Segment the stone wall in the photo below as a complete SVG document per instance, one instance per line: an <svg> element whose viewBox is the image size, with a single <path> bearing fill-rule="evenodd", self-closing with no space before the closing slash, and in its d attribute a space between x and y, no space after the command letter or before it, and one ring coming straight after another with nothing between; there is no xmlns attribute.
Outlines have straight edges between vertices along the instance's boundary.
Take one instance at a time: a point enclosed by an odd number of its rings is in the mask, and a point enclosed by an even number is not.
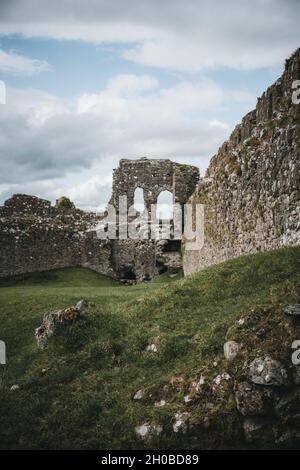
<svg viewBox="0 0 300 470"><path fill-rule="evenodd" d="M22 273L40 271L72 266L82 266L89 267L103 274L115 277L115 271L112 264L111 246L109 242L96 239L91 233L85 231L94 225L99 219L94 213L86 213L78 209L68 209L61 207L51 206L51 202L32 196L17 194L5 202L4 206L0 208L0 277Z"/></svg>
<svg viewBox="0 0 300 470"><path fill-rule="evenodd" d="M244 254L300 243L300 105L291 103L293 80L300 80L300 49L287 62L283 76L259 98L256 109L247 114L212 159L204 178L199 180L199 170L195 167L176 163L169 160L156 160L143 158L138 160L120 160L120 166L114 171L112 196L110 202L118 209L118 197L127 194L129 207L134 204L134 192L138 187L143 189L145 206L150 209L151 204L156 204L159 193L166 190L171 192L175 203L185 204L189 197L192 204L200 203L205 205L205 244L200 251L184 251L183 261L185 274L189 274L210 265ZM85 266L112 277L137 282L152 279L164 262L172 267L180 265L179 250L162 252L159 242L131 240L100 240L87 230L95 226L102 219L95 214L84 212L74 207L52 206L49 201L26 195L14 195L0 209L0 276L72 266Z"/></svg>
<svg viewBox="0 0 300 470"><path fill-rule="evenodd" d="M22 273L47 270L72 266L84 266L111 277L130 282L141 282L152 279L160 270L174 264L173 256L165 257L164 262L160 259L160 267L156 263L157 242L150 240L102 240L97 238L94 228L103 220L101 216L79 210L68 200L69 206L65 206L60 203L64 198L58 200L56 205L52 206L50 202L36 197L22 194L16 194L6 201L0 209L0 277ZM148 207L155 203L160 192L166 189L172 192L175 202L184 203L195 189L199 176L199 169L185 165L180 165L169 160L142 160L121 160L120 167L115 171L111 202L118 208L118 196L126 194L133 205L135 187L143 187L145 191L145 201Z"/></svg>
<svg viewBox="0 0 300 470"><path fill-rule="evenodd" d="M113 250L113 262L117 275L118 279L125 280L129 282L137 282L150 281L157 274L156 263L156 244L150 240L141 241L128 239L129 240L115 240L112 242Z"/></svg>
<svg viewBox="0 0 300 470"><path fill-rule="evenodd" d="M174 203L184 204L192 194L196 187L199 177L199 170L194 166L179 164L167 159L154 159L143 158L136 160L121 159L118 168L114 170L112 193L110 203L118 210L120 196L127 195L127 208L134 206L134 195L137 188L143 188L144 204L150 217L151 205L156 205L159 194L163 191L168 191L172 193ZM177 251L162 257L159 242L152 240L129 240L116 240L112 242L113 250L113 262L118 278L141 282L153 279L154 276L165 269L175 269L175 263L178 270L183 264Z"/></svg>
<svg viewBox="0 0 300 470"><path fill-rule="evenodd" d="M121 159L118 168L114 170L113 177L113 187L112 196L110 202L114 207L118 208L119 197L126 194L128 207L134 206L134 193L137 188L142 188L144 192L144 198L145 206L149 211L152 204L156 204L159 194L163 191L170 191L173 195L173 201L176 203L184 204L193 192L199 179L199 169L190 165L179 164L167 159L162 160L142 158L138 160L133 160Z"/></svg>
<svg viewBox="0 0 300 470"><path fill-rule="evenodd" d="M300 245L300 104L292 104L292 82L300 79L300 48L286 62L285 70L281 78L264 93L259 99L255 110L247 114L212 159L205 176L199 182L196 190L190 200L193 204L200 203L205 205L205 240L203 248L199 251L184 251L183 263L185 274L189 274L208 266L244 254L273 249L287 245Z"/></svg>

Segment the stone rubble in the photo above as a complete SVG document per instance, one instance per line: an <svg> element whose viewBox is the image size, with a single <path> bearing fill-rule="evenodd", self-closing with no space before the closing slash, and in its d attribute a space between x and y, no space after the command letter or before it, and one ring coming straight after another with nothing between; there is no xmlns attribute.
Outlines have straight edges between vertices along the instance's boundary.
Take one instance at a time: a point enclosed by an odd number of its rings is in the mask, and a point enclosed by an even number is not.
<svg viewBox="0 0 300 470"><path fill-rule="evenodd" d="M275 360L268 356L264 357L259 357L252 361L249 367L249 374L250 380L254 383L259 385L270 386L289 386L290 382L287 371L283 365L279 361Z"/></svg>
<svg viewBox="0 0 300 470"><path fill-rule="evenodd" d="M176 433L186 433L188 429L188 425L189 413L185 412L177 411L174 417L175 421L173 425L173 431Z"/></svg>
<svg viewBox="0 0 300 470"><path fill-rule="evenodd" d="M138 438L139 438L144 441L147 441L156 436L160 435L163 430L162 426L146 423L143 424L135 427L135 432Z"/></svg>
<svg viewBox="0 0 300 470"><path fill-rule="evenodd" d="M44 316L43 321L40 327L35 330L35 336L37 344L40 349L44 349L49 338L54 335L58 328L70 324L84 316L84 310L88 305L86 300L82 299L76 305L76 306L64 309L47 312Z"/></svg>
<svg viewBox="0 0 300 470"><path fill-rule="evenodd" d="M295 305L290 305L285 308L284 313L289 316L294 317L299 317L300 319L300 304L293 304Z"/></svg>
<svg viewBox="0 0 300 470"><path fill-rule="evenodd" d="M226 359L226 360L231 361L236 357L240 349L240 345L237 342L233 341L227 341L224 345L224 355Z"/></svg>

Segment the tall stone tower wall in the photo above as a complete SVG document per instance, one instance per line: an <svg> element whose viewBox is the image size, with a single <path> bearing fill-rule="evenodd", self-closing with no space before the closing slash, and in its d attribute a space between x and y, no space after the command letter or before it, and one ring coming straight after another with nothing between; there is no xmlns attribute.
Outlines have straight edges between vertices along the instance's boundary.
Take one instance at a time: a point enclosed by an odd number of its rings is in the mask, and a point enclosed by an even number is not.
<svg viewBox="0 0 300 470"><path fill-rule="evenodd" d="M190 274L212 264L218 263L240 255L265 250L275 249L284 246L300 244L300 105L292 102L293 89L292 85L295 80L300 80L300 48L286 62L284 74L259 99L255 110L247 114L212 159L205 176L200 180L196 190L190 199L193 204L204 204L205 221L204 226L204 246L200 251L184 251L183 264L185 274Z"/></svg>

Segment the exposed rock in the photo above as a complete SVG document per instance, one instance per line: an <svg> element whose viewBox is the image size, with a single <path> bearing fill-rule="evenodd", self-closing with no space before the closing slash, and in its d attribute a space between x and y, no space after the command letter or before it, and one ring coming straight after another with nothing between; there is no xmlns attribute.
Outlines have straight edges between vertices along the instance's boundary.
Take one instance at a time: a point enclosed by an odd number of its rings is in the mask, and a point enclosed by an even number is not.
<svg viewBox="0 0 300 470"><path fill-rule="evenodd" d="M11 386L10 390L13 391L15 391L19 389L20 388L19 385L15 384L16 385Z"/></svg>
<svg viewBox="0 0 300 470"><path fill-rule="evenodd" d="M162 400L156 401L154 404L155 407L164 407L166 404L166 402L163 398Z"/></svg>
<svg viewBox="0 0 300 470"><path fill-rule="evenodd" d="M227 341L224 345L224 354L225 358L229 361L232 361L237 355L239 351L240 347L240 346L237 342L233 341Z"/></svg>
<svg viewBox="0 0 300 470"><path fill-rule="evenodd" d="M161 433L163 429L162 427L163 426L146 423L136 427L135 430L136 435L142 440L147 441L151 439L153 437L157 436Z"/></svg>
<svg viewBox="0 0 300 470"><path fill-rule="evenodd" d="M146 351L148 352L152 352L156 353L158 351L157 346L157 345L153 343L151 344L146 347Z"/></svg>
<svg viewBox="0 0 300 470"><path fill-rule="evenodd" d="M38 347L43 350L49 338L55 333L57 329L63 325L69 324L78 319L83 317L84 313L83 309L80 309L76 307L71 307L65 309L47 312L44 316L43 321L40 327L35 330L35 335Z"/></svg>
<svg viewBox="0 0 300 470"><path fill-rule="evenodd" d="M205 377L201 375L199 379L200 380L193 381L190 386L190 390L191 394L196 394L200 392L202 386L204 385L205 381Z"/></svg>
<svg viewBox="0 0 300 470"><path fill-rule="evenodd" d="M285 308L284 311L285 314L292 317L296 317L300 318L300 304L293 304L295 305L290 305Z"/></svg>
<svg viewBox="0 0 300 470"><path fill-rule="evenodd" d="M263 396L263 392L257 388L256 389L253 385L246 382L242 382L235 385L235 398L237 406L238 411L244 416L260 415L264 413L265 409Z"/></svg>
<svg viewBox="0 0 300 470"><path fill-rule="evenodd" d="M290 383L287 371L283 365L279 361L275 360L268 356L264 357L259 357L252 361L249 367L249 376L252 382L259 385L272 386L288 386Z"/></svg>
<svg viewBox="0 0 300 470"><path fill-rule="evenodd" d="M185 433L188 429L188 424L189 414L188 412L184 412L178 411L175 415L175 421L173 425L173 430L175 433L182 432L180 433Z"/></svg>
<svg viewBox="0 0 300 470"><path fill-rule="evenodd" d="M213 379L213 383L216 385L220 385L223 380L227 381L231 379L230 373L229 375L227 372L223 372L223 373L218 375L218 376Z"/></svg>
<svg viewBox="0 0 300 470"><path fill-rule="evenodd" d="M152 340L147 346L145 350L147 352L157 353L158 351L159 344L160 340L160 337L158 336L152 339Z"/></svg>
<svg viewBox="0 0 300 470"><path fill-rule="evenodd" d="M189 396L191 395L186 395L183 397L184 403L185 403L187 404L192 402L194 400Z"/></svg>
<svg viewBox="0 0 300 470"><path fill-rule="evenodd" d="M79 300L76 304L75 307L76 308L81 311L82 311L86 308L88 307L88 302L84 299Z"/></svg>
<svg viewBox="0 0 300 470"><path fill-rule="evenodd" d="M141 389L137 391L133 397L134 400L141 400L144 396L144 391Z"/></svg>

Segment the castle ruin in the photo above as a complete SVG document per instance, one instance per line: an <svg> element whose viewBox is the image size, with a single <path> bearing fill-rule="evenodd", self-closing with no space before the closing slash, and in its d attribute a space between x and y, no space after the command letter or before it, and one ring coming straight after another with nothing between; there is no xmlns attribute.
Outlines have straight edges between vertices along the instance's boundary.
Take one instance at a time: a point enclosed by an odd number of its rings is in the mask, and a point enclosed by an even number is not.
<svg viewBox="0 0 300 470"><path fill-rule="evenodd" d="M0 209L0 277L5 276L72 266L87 267L105 275L130 283L151 280L157 274L167 270L176 271L182 267L180 243L167 243L167 241L122 239L98 239L94 230L103 219L103 216L58 204L52 207L50 202L33 196L18 194L8 199ZM152 160L143 158L138 160L121 160L120 165L114 172L112 195L110 202L118 211L119 197L127 195L128 207L134 205L134 192L137 187L144 189L144 201L147 208L156 203L160 193L166 190L172 193L174 202L183 205L193 193L199 179L199 171L196 167L175 163L169 160Z"/></svg>
<svg viewBox="0 0 300 470"><path fill-rule="evenodd" d="M192 166L179 164L168 160L145 159L133 160L122 159L118 168L114 170L112 195L110 201L117 209L119 196L126 195L128 206L134 205L134 195L137 187L143 191L144 204L147 209L157 202L160 192L165 191L172 193L173 202L182 205L188 201L192 204L204 204L205 210L204 247L197 251L187 251L183 245L183 266L185 274L190 274L212 264L221 262L243 254L300 244L300 104L292 104L293 82L300 79L300 48L286 62L284 74L258 99L256 109L247 114L212 159L204 178L199 178L198 169ZM101 240L94 236L92 230L102 219L99 215L82 211L74 207L52 206L49 201L26 195L13 195L0 209L0 277L22 273L47 270L71 266L84 266L114 278L130 282L139 282L150 280L158 273L168 269L178 269L181 265L180 245L152 240Z"/></svg>

